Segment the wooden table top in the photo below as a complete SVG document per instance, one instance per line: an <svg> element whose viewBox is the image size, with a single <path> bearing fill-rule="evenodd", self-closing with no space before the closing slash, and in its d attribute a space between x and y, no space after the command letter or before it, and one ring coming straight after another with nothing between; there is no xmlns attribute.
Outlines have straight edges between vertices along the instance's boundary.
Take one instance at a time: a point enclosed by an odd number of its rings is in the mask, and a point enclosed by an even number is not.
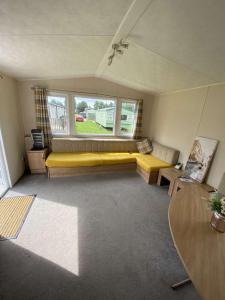
<svg viewBox="0 0 225 300"><path fill-rule="evenodd" d="M192 185L196 185L201 186L201 188L205 189L208 192L214 192L215 190L216 189L211 186L205 183L199 183L198 181L194 180L191 182L182 181L182 180L183 179L177 178L175 183L176 183L178 187L183 188L187 188Z"/></svg>
<svg viewBox="0 0 225 300"><path fill-rule="evenodd" d="M176 178L185 174L185 171L174 169L176 168L173 167L169 168L161 168L160 171L161 172L163 176L167 176L172 178Z"/></svg>
<svg viewBox="0 0 225 300"><path fill-rule="evenodd" d="M207 201L210 194L199 185L191 184L178 191L171 200L168 213L170 228L174 243L179 255L188 274L202 299L207 300L225 300L225 234L216 232L211 226L210 223L212 212L209 210Z"/></svg>

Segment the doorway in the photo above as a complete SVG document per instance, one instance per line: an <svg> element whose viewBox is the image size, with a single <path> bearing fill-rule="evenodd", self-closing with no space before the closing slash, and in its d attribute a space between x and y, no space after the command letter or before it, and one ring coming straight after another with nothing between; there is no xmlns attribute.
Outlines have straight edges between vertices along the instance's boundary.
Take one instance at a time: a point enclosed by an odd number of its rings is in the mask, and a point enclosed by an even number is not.
<svg viewBox="0 0 225 300"><path fill-rule="evenodd" d="M1 131L0 132L0 197L2 197L8 189L9 187L9 179L7 170L7 163L6 161L4 148L2 136Z"/></svg>

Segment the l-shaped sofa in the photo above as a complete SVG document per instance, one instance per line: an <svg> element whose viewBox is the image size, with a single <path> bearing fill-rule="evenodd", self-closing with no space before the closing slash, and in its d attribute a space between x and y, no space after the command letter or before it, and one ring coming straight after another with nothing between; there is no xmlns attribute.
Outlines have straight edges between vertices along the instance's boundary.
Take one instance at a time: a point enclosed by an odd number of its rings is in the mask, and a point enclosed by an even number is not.
<svg viewBox="0 0 225 300"><path fill-rule="evenodd" d="M176 164L179 156L179 151L169 147L160 144L154 141L152 142L153 150L150 154L142 154L138 152L136 140L124 139L106 139L66 138L53 138L52 143L52 151L49 155L46 161L46 165L48 169L48 178L81 175L81 174L102 173L137 171L142 176L147 183L156 183L158 175L159 169L170 167Z"/></svg>

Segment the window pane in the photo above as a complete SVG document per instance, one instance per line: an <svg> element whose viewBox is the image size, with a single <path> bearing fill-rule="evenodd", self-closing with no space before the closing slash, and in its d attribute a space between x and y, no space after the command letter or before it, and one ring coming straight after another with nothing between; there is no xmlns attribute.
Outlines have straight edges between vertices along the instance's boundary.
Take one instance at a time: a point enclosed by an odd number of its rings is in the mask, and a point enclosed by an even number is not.
<svg viewBox="0 0 225 300"><path fill-rule="evenodd" d="M75 122L75 128L76 134L83 135L112 135L114 131L115 117L116 110L115 105L115 100L100 99L85 97L74 97L74 104L75 110L74 114Z"/></svg>
<svg viewBox="0 0 225 300"><path fill-rule="evenodd" d="M50 121L51 129L53 134L67 134L68 132L68 121L66 103L66 97L62 96L48 96L48 109Z"/></svg>
<svg viewBox="0 0 225 300"><path fill-rule="evenodd" d="M136 105L135 103L127 102L122 102L121 109L121 113L120 130L120 134L124 136L132 136L133 134L136 121Z"/></svg>

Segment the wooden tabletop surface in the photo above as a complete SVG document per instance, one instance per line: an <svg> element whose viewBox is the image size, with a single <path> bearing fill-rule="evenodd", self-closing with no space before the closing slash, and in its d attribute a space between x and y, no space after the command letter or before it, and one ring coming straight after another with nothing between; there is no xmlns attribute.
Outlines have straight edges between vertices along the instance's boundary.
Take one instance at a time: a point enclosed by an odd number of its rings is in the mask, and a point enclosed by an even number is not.
<svg viewBox="0 0 225 300"><path fill-rule="evenodd" d="M174 169L176 168L173 167L169 168L161 168L160 171L162 174L163 175L170 177L172 177L176 178L185 174L185 171Z"/></svg>
<svg viewBox="0 0 225 300"><path fill-rule="evenodd" d="M211 226L210 223L212 212L209 210L207 201L210 194L199 185L192 184L187 186L179 191L171 200L168 213L170 228L174 243L178 253L189 276L202 299L207 300L225 300L225 234L216 232Z"/></svg>

